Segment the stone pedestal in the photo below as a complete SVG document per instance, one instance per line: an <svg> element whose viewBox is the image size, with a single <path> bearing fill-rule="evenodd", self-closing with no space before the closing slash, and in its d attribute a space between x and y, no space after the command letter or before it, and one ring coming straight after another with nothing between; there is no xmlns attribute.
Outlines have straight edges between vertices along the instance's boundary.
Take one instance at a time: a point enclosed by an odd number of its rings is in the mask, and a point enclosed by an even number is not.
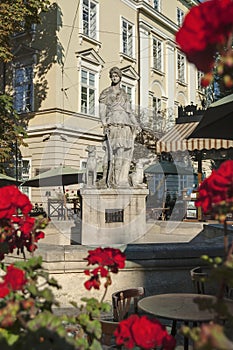
<svg viewBox="0 0 233 350"><path fill-rule="evenodd" d="M116 244L127 244L132 242L142 236L146 233L146 209L145 200L149 190L144 188L128 188L106 189L85 188L81 189L82 203L82 219L81 244L94 246Z"/></svg>

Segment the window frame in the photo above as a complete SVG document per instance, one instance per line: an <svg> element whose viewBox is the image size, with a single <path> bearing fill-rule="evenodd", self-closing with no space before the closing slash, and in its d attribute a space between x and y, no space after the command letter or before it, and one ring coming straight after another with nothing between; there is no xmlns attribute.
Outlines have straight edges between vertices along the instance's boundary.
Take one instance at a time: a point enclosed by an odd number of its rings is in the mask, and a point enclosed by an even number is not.
<svg viewBox="0 0 233 350"><path fill-rule="evenodd" d="M177 8L177 24L180 28L182 25L184 20L185 14L183 10L178 7Z"/></svg>
<svg viewBox="0 0 233 350"><path fill-rule="evenodd" d="M153 95L152 100L153 116L156 117L157 117L157 113L160 111L161 113L162 109L162 99L158 97L154 96ZM159 107L161 108L158 108Z"/></svg>
<svg viewBox="0 0 233 350"><path fill-rule="evenodd" d="M162 72L163 70L163 63L162 59L163 55L163 45L162 47L163 42L156 37L154 35L152 38L152 61L153 59L152 65L153 69L158 70L156 71ZM160 51L159 53L158 44L160 45ZM156 44L156 50L155 47L155 42ZM160 57L155 57L158 56ZM156 56L155 54L156 52Z"/></svg>
<svg viewBox="0 0 233 350"><path fill-rule="evenodd" d="M80 112L83 114L91 115L92 116L96 116L97 110L97 75L95 71L88 68L84 66L82 66L80 70ZM82 100L83 91L84 87L86 90L86 106L84 110L83 108ZM87 73L87 81L86 85L82 80L83 78L82 74L83 72ZM91 97L90 90L93 90L93 94L94 98L92 105L90 99ZM94 85L90 84L91 80L89 75L93 75L94 79ZM93 113L92 111L93 108Z"/></svg>
<svg viewBox="0 0 233 350"><path fill-rule="evenodd" d="M178 51L177 54L177 79L179 83L185 84L186 80L186 64L185 55Z"/></svg>
<svg viewBox="0 0 233 350"><path fill-rule="evenodd" d="M133 88L134 90L133 86L124 82L123 83L122 81L121 86L125 91L127 94L129 100L132 105L133 97ZM130 94L129 92L130 90Z"/></svg>
<svg viewBox="0 0 233 350"><path fill-rule="evenodd" d="M82 0L81 13L82 33L84 35L89 38L94 40L98 40L98 26L99 28L98 15L99 11L97 2L93 0ZM93 22L95 25L95 26L94 30L91 30L91 26ZM87 20L84 19L84 13L85 9L86 11ZM94 21L90 20L92 19L91 16L93 13L95 14L94 19ZM95 11L90 7L94 6ZM85 4L85 2L88 2L88 5Z"/></svg>
<svg viewBox="0 0 233 350"><path fill-rule="evenodd" d="M124 17L121 17L121 48L122 54L127 56L133 59L135 55L134 44L135 29L135 25ZM130 26L131 33L129 33L128 27ZM124 22L126 25L126 30L124 30ZM124 37L126 33L126 38L124 38ZM129 41L130 43L132 45L129 45Z"/></svg>
<svg viewBox="0 0 233 350"><path fill-rule="evenodd" d="M153 7L155 10L160 12L161 10L161 1L159 0L153 0Z"/></svg>
<svg viewBox="0 0 233 350"><path fill-rule="evenodd" d="M34 65L35 64L31 63L19 64L14 65L13 70L13 87L14 93L13 97L14 107L17 112L17 113L21 114L22 113L29 113L34 111L34 81L33 83L34 77ZM17 81L17 71L21 70L23 73L27 72L28 69L30 69L30 73L29 74L23 74L24 76L22 80L19 79L19 84Z"/></svg>

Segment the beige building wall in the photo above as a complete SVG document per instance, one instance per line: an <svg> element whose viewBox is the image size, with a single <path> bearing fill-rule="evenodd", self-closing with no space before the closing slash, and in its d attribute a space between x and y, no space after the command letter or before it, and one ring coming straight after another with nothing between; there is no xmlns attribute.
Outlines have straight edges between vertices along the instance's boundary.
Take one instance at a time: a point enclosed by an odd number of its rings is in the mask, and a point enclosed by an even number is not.
<svg viewBox="0 0 233 350"><path fill-rule="evenodd" d="M178 50L175 43L175 34L178 29L177 20L177 7L186 13L190 6L190 1L160 0L160 8L157 12L153 7L153 1L147 0L68 0L59 0L52 4L52 11L44 15L42 25L38 26L35 38L31 45L37 52L37 62L34 67L35 73L34 79L35 85L35 116L29 121L28 134L28 147L21 150L24 157L30 160L30 177L41 171L62 164L80 168L87 157L86 147L89 143L97 145L98 160L101 165L103 153L102 145L103 133L98 113L98 99L100 92L110 84L109 69L114 66L121 68L123 73L122 83L131 87L132 106L138 114L143 125L147 128L156 128L157 120L153 120L153 99L158 98L161 102L161 113L156 118L163 118L163 133L175 122L178 104L188 104L192 101L196 104L200 104L199 95L197 89L196 70L185 61L185 83L180 83L177 78L177 54ZM90 71L95 75L95 114L90 114L81 111L81 73L83 69ZM83 34L83 1L92 2L96 7L96 35L95 39ZM132 26L132 58L122 51L122 19ZM157 38L162 44L162 67L159 71L153 68L153 38ZM45 193L46 189L31 189L32 201L40 201L41 192ZM192 1L193 5L199 1Z"/></svg>

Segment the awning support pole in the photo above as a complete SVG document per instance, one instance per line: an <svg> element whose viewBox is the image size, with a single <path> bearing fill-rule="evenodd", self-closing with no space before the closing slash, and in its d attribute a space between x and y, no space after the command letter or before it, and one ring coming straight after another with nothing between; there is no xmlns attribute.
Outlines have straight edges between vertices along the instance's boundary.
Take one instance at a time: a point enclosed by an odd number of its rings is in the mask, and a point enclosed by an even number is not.
<svg viewBox="0 0 233 350"><path fill-rule="evenodd" d="M201 151L197 153L198 169L198 188L199 186L202 181L202 153ZM198 220L201 221L202 221L202 212L201 207L199 207L197 208Z"/></svg>

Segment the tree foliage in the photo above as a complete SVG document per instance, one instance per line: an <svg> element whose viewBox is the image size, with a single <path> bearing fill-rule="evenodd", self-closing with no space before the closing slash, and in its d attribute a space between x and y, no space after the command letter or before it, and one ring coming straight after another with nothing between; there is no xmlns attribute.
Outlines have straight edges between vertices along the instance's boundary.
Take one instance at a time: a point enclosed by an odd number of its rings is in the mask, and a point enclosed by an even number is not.
<svg viewBox="0 0 233 350"><path fill-rule="evenodd" d="M17 139L19 145L23 143L23 138L26 137L26 130L25 132L26 120L21 120L19 115L14 111L11 97L5 94L0 95L0 136L1 134L0 143L0 160L2 163L10 157L12 152L13 144Z"/></svg>
<svg viewBox="0 0 233 350"><path fill-rule="evenodd" d="M17 33L23 32L31 29L31 25L40 23L40 15L41 11L45 11L48 9L49 1L47 0L13 0L2 0L0 4L0 60L6 62L11 61L13 57L12 52L12 36Z"/></svg>
<svg viewBox="0 0 233 350"><path fill-rule="evenodd" d="M16 34L31 32L32 25L41 23L40 16L40 12L48 10L49 4L49 0L1 0L0 5L0 67L2 67L2 73L4 76L6 69L6 64L11 62L14 58L12 49L14 44L14 39L17 37ZM2 79L3 83L2 90L0 93L0 168L3 168L8 161L12 161L12 156L15 152L14 148L17 142L17 146L24 144L23 140L26 136L26 129L27 121L24 116L17 115L17 114L14 110L12 97L5 92L4 79ZM0 169L1 172L4 169Z"/></svg>

